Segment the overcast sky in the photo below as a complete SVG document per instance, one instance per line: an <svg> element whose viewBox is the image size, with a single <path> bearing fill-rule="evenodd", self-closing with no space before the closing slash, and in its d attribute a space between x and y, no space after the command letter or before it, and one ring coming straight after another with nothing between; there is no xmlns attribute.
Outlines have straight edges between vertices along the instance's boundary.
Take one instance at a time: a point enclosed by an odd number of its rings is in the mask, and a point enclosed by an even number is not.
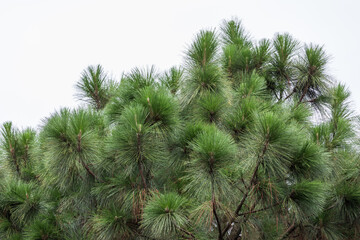
<svg viewBox="0 0 360 240"><path fill-rule="evenodd" d="M154 65L161 71L182 63L185 49L199 30L218 27L222 20L237 17L241 19L245 27L251 34L253 39L272 38L276 32L288 32L300 41L306 43L312 42L325 46L326 52L333 57L329 67L329 72L335 79L344 83L350 88L356 111L360 113L360 41L360 1L354 0L276 0L218 1L200 0L165 1L150 0L146 1L74 0L0 0L0 125L5 121L11 121L20 128L29 126L37 128L42 119L61 107L75 107L80 104L74 98L74 86L84 68L92 64L101 64L110 74L119 79L122 73L136 66L143 67Z"/></svg>

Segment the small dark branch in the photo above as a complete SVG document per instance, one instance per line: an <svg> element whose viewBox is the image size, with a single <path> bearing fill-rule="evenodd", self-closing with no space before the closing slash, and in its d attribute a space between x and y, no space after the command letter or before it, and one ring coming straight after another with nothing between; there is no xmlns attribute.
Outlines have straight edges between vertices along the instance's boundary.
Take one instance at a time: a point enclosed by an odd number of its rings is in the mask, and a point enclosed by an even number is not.
<svg viewBox="0 0 360 240"><path fill-rule="evenodd" d="M245 194L244 190L242 190L239 186L235 185L233 186L238 189L242 194Z"/></svg>
<svg viewBox="0 0 360 240"><path fill-rule="evenodd" d="M287 229L281 237L280 239L282 240L287 238L296 228L297 226L296 227L295 222L293 222L291 226Z"/></svg>
<svg viewBox="0 0 360 240"><path fill-rule="evenodd" d="M241 180L246 189L248 189L248 187L243 178L242 176L241 179Z"/></svg>
<svg viewBox="0 0 360 240"><path fill-rule="evenodd" d="M241 239L242 238L241 234L242 232L242 228L240 225L238 230L235 234L233 240ZM252 206L250 208L250 212L252 212L255 207L256 207L257 203L258 202L254 202ZM245 224L250 216L251 215L248 215L244 217L243 224Z"/></svg>
<svg viewBox="0 0 360 240"><path fill-rule="evenodd" d="M82 165L87 171L90 175L91 175L97 180L100 182L102 182L96 175L89 167L88 165L84 163L84 161L80 158L79 157L79 161Z"/></svg>
<svg viewBox="0 0 360 240"><path fill-rule="evenodd" d="M234 238L232 239L236 240L241 239L240 233L241 235L242 230L241 225L234 235Z"/></svg>
<svg viewBox="0 0 360 240"><path fill-rule="evenodd" d="M94 178L100 182L102 182L96 175L82 159L80 155L79 159L79 161L89 174L93 176ZM78 153L81 154L82 151L81 144L82 131L80 130L78 135L78 139L76 140L78 140L77 149Z"/></svg>
<svg viewBox="0 0 360 240"><path fill-rule="evenodd" d="M213 177L213 167L215 159L214 160L214 155L211 151L209 160L210 168L209 172L212 177ZM213 186L214 188L213 183L213 179L212 182L212 192L213 190Z"/></svg>
<svg viewBox="0 0 360 240"><path fill-rule="evenodd" d="M298 83L300 82L297 82L294 87L291 93L287 96L286 96L284 100L286 100L290 97L296 92L298 88Z"/></svg>
<svg viewBox="0 0 360 240"><path fill-rule="evenodd" d="M179 230L185 234L191 238L189 239L196 239L196 237L190 232L180 227L178 227Z"/></svg>
<svg viewBox="0 0 360 240"><path fill-rule="evenodd" d="M97 94L94 94L96 106L96 109L99 110L102 108L101 102L97 92L95 93Z"/></svg>
<svg viewBox="0 0 360 240"><path fill-rule="evenodd" d="M299 105L300 104L307 93L309 86L309 82L307 82L304 90L301 96L297 105Z"/></svg>
<svg viewBox="0 0 360 240"><path fill-rule="evenodd" d="M9 140L9 144L11 156L15 165L16 169L17 172L20 177L21 174L19 164L18 164L16 155L15 150L12 146Z"/></svg>
<svg viewBox="0 0 360 240"><path fill-rule="evenodd" d="M294 86L294 88L290 94L283 99L286 100L290 97L296 92L296 88Z"/></svg>
<svg viewBox="0 0 360 240"><path fill-rule="evenodd" d="M217 214L216 209L216 202L214 196L213 199L212 203L213 207L213 213L214 215L218 226L217 226L219 234L219 240L222 240L223 238L221 227L221 223Z"/></svg>
<svg viewBox="0 0 360 240"><path fill-rule="evenodd" d="M24 163L25 167L26 167L28 160L28 153L29 147L26 143L25 149L24 158Z"/></svg>
<svg viewBox="0 0 360 240"><path fill-rule="evenodd" d="M140 175L145 189L146 192L147 190L147 186L143 171L143 170L141 162L138 162L138 166Z"/></svg>
<svg viewBox="0 0 360 240"><path fill-rule="evenodd" d="M102 108L101 103L101 102L98 89L97 82L96 80L95 82L95 89L94 96L96 104L97 110L100 110Z"/></svg>
<svg viewBox="0 0 360 240"><path fill-rule="evenodd" d="M285 77L287 80L288 87L290 87L290 79L288 75L285 76Z"/></svg>
<svg viewBox="0 0 360 240"><path fill-rule="evenodd" d="M237 216L239 212L243 206L245 202L245 201L247 198L251 190L250 188L245 194L242 199L235 212L235 213ZM259 167L260 163L258 163L255 170L257 171L258 167ZM255 171L254 172L255 174Z"/></svg>
<svg viewBox="0 0 360 240"><path fill-rule="evenodd" d="M276 206L280 204L279 201L278 203L262 208L257 210L245 212L243 213L239 213L238 216L242 216L250 214L256 213L267 210Z"/></svg>
<svg viewBox="0 0 360 240"><path fill-rule="evenodd" d="M87 88L87 89L89 92L91 98L92 98L95 103L96 110L100 110L102 107L100 98L98 88L96 84L96 82L94 82L94 91L91 89Z"/></svg>
<svg viewBox="0 0 360 240"><path fill-rule="evenodd" d="M144 186L146 193L147 191L147 186L145 177L143 171L142 159L141 148L141 140L140 133L137 133L137 150L139 155L138 164L139 171L141 178L141 179L143 183L143 188Z"/></svg>
<svg viewBox="0 0 360 240"><path fill-rule="evenodd" d="M258 169L261 163L261 161L258 161L254 171L252 177L250 181L250 186L248 190L244 196L242 200L237 208L235 212L237 216L239 213L239 212L241 209L248 195L252 189L253 185L255 181ZM267 148L267 144L266 144L263 151L262 155L264 154L266 150L265 148ZM251 190L250 188L251 186Z"/></svg>
<svg viewBox="0 0 360 240"><path fill-rule="evenodd" d="M247 191L243 197L235 212L234 216L232 217L229 223L222 233L222 236L224 236L228 230L229 230L232 224L235 220L237 216L242 208L249 194L252 190L253 189L253 185L255 181L257 174L257 172L264 156L268 148L269 142L268 137L269 139L269 132L266 137L266 139L264 147L261 153L258 157L257 165L256 166L253 173L252 177L250 181L249 187Z"/></svg>
<svg viewBox="0 0 360 240"><path fill-rule="evenodd" d="M222 235L223 237L230 228L232 224L235 220L239 213L239 212L242 208L249 194L252 189L252 188L249 187L249 188L244 195L240 203L235 211L235 213L234 217L232 217L229 223L222 233ZM252 178L250 182L250 186L252 186L252 182L254 181L257 171L260 165L260 161L259 160L255 168Z"/></svg>
<svg viewBox="0 0 360 240"><path fill-rule="evenodd" d="M222 240L223 238L221 227L221 222L216 211L216 207L217 203L216 202L214 186L214 182L213 177L211 181L212 193L212 207L213 213L215 217L217 224L218 231L219 233L219 240ZM214 158L213 160L213 155L211 152L210 165L210 174L213 175L213 169L212 169Z"/></svg>

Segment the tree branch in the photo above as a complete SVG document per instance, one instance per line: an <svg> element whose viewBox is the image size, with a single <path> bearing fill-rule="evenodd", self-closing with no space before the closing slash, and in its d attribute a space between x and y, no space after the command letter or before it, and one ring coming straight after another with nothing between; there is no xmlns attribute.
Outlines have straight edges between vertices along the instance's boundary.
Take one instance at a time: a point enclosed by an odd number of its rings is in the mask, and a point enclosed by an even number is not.
<svg viewBox="0 0 360 240"><path fill-rule="evenodd" d="M191 239L196 239L196 237L190 232L180 227L178 227L180 231L187 235L191 237Z"/></svg>
<svg viewBox="0 0 360 240"><path fill-rule="evenodd" d="M100 182L102 182L96 175L83 160L81 157L82 156L79 156L79 161L89 174L93 176L94 178ZM78 142L77 151L80 155L81 154L82 150L81 145L81 141L82 133L81 128L78 135Z"/></svg>
<svg viewBox="0 0 360 240"><path fill-rule="evenodd" d="M216 211L216 202L214 186L213 171L213 166L214 158L212 153L211 152L210 163L210 171L211 179L212 197L212 207L213 213L215 217L217 224L217 226L219 234L219 240L221 240L223 239L221 227L221 223Z"/></svg>
<svg viewBox="0 0 360 240"><path fill-rule="evenodd" d="M17 172L20 177L21 175L20 168L18 162L17 163L17 158L15 153L15 149L12 146L10 141L9 139L9 144L11 156L13 159L16 169Z"/></svg>
<svg viewBox="0 0 360 240"><path fill-rule="evenodd" d="M222 235L223 237L230 228L232 224L235 220L243 206L249 194L252 190L253 188L253 184L254 184L258 169L267 150L269 142L268 137L269 137L267 133L265 144L263 149L261 153L258 157L258 161L251 178L248 190L243 197L235 212L234 216L232 217L229 223L222 233Z"/></svg>
<svg viewBox="0 0 360 240"><path fill-rule="evenodd" d="M296 228L297 226L295 224L295 220L292 224L285 232L281 237L280 239L282 240L287 238Z"/></svg>
<svg viewBox="0 0 360 240"><path fill-rule="evenodd" d="M144 186L146 193L147 191L147 185L145 177L143 171L142 161L141 146L141 142L140 133L137 133L137 149L139 156L138 163L139 173Z"/></svg>
<svg viewBox="0 0 360 240"><path fill-rule="evenodd" d="M250 214L256 213L267 210L276 206L280 204L279 202L278 202L274 204L260 209L254 211L250 211L242 213L239 213L238 216L242 216Z"/></svg>
<svg viewBox="0 0 360 240"><path fill-rule="evenodd" d="M307 82L304 90L301 96L297 105L298 106L300 104L307 93L309 86L309 82Z"/></svg>

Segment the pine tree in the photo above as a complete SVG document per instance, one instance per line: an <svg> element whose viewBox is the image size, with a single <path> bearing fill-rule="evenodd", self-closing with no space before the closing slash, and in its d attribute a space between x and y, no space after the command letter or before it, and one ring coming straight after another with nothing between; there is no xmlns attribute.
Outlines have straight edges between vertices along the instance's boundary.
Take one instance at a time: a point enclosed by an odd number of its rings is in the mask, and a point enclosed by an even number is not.
<svg viewBox="0 0 360 240"><path fill-rule="evenodd" d="M350 92L342 83L336 83L328 73L328 57L322 45L302 44L288 33L276 33L274 38L254 41L238 19L224 20L219 29L201 30L186 50L185 64L161 73L153 67L145 69L135 68L117 82L109 78L102 65L90 66L84 70L76 87L78 99L87 104L75 109L62 108L45 119L38 131L28 128L21 131L7 121L1 126L0 151L0 239L98 239L102 240L121 239L315 239L323 240L358 239L360 227L360 172L358 128L360 119L351 109Z"/></svg>

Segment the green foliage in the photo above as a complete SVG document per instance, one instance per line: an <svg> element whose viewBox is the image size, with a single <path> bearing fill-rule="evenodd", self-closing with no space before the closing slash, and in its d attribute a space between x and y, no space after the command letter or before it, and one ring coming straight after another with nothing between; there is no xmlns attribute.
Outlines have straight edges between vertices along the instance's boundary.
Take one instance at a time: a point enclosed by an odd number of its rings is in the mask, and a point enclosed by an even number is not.
<svg viewBox="0 0 360 240"><path fill-rule="evenodd" d="M111 82L106 74L103 69L101 65L96 66L90 66L85 70L83 72L79 81L77 82L76 87L78 91L77 95L78 99L82 100L89 103L94 106L97 110L103 109L111 96L111 91L115 82Z"/></svg>
<svg viewBox="0 0 360 240"><path fill-rule="evenodd" d="M201 32L197 35L195 40L191 45L188 50L187 55L187 63L191 66L197 66L204 67L213 63L216 61L216 56L218 49L219 46L217 38L215 31L199 31Z"/></svg>
<svg viewBox="0 0 360 240"><path fill-rule="evenodd" d="M104 209L99 211L98 213L93 216L88 224L89 231L91 239L98 239L102 240L115 239L129 239L133 234L131 226L131 218L125 212L118 208L113 206L108 209Z"/></svg>
<svg viewBox="0 0 360 240"><path fill-rule="evenodd" d="M30 128L20 131L12 126L12 122L5 122L1 129L1 134L2 138L0 144L1 142L1 148L4 152L4 156L3 156L6 161L5 167L9 170L13 172L18 177L24 180L30 180L34 178L32 170L32 165L33 165L31 157L35 139L36 132Z"/></svg>
<svg viewBox="0 0 360 240"><path fill-rule="evenodd" d="M249 36L246 32L240 20L235 18L229 21L224 20L220 28L222 33L222 37L224 44L232 44L243 47L250 47L252 44Z"/></svg>
<svg viewBox="0 0 360 240"><path fill-rule="evenodd" d="M142 225L145 231L156 238L167 238L176 236L176 234L181 234L182 230L183 231L187 232L183 229L188 225L188 218L187 220L188 212L188 204L187 200L180 196L174 193L168 193L164 194L155 194L149 201L144 209Z"/></svg>
<svg viewBox="0 0 360 240"><path fill-rule="evenodd" d="M251 75L245 77L241 83L240 83L238 88L236 92L237 96L237 98L242 99L251 96L262 97L266 96L266 91L265 93L266 88L266 84L265 79L261 77L254 71Z"/></svg>
<svg viewBox="0 0 360 240"><path fill-rule="evenodd" d="M119 121L119 124L113 132L111 141L109 145L109 151L112 151L116 156L115 163L117 163L117 168L122 168L127 176L138 176L138 174L142 175L146 173L150 174L151 166L163 158L163 153L165 149L162 138L158 141L154 141L158 136L155 129L157 125L152 124L148 121L149 111L148 109L138 104L136 104L125 109ZM147 181L143 181L144 187L145 187Z"/></svg>
<svg viewBox="0 0 360 240"><path fill-rule="evenodd" d="M186 105L192 102L192 101L205 93L210 92L223 93L226 87L224 80L224 76L220 66L218 63L218 57L219 43L215 31L201 31L196 37L195 41L193 43L189 48L187 52L186 61L187 68L186 71L186 75L182 92L182 104Z"/></svg>
<svg viewBox="0 0 360 240"><path fill-rule="evenodd" d="M285 120L279 115L277 115L272 112L266 112L257 115L255 122L248 134L243 137L248 139L244 144L244 148L248 150L250 155L248 159L250 165L261 164L266 174L278 176L283 176L287 173L290 162L291 155L293 152L294 144L297 140L294 135L297 130L286 124Z"/></svg>
<svg viewBox="0 0 360 240"><path fill-rule="evenodd" d="M152 125L156 124L160 129L164 131L169 130L175 127L178 121L178 113L179 109L178 104L173 97L169 93L166 89L162 88L156 89L153 87L146 87L140 91L136 99L137 102L147 109L149 113L147 121Z"/></svg>
<svg viewBox="0 0 360 240"><path fill-rule="evenodd" d="M89 111L81 109L72 111L66 109L62 109L46 119L43 128L42 136L45 143L45 155L47 163L47 171L44 177L49 183L54 184L63 191L73 189L85 183L89 186L97 177L91 168L99 161L101 152L101 143L99 137L99 133L96 124L99 116Z"/></svg>
<svg viewBox="0 0 360 240"><path fill-rule="evenodd" d="M360 226L360 168L358 128L360 119L352 109L349 90L342 84L334 84L328 73L329 56L323 47L312 43L303 45L288 33L276 33L273 39L253 40L237 18L222 21L219 31L202 29L186 49L184 64L159 74L153 66L145 69L135 68L122 76L119 82L109 78L101 65L90 66L84 70L76 86L78 98L86 103L75 110L63 108L49 115L36 131L30 128L18 129L9 122L3 123L0 129L0 239L140 239L303 239L334 240L358 238Z"/></svg>
<svg viewBox="0 0 360 240"><path fill-rule="evenodd" d="M108 105L107 103L106 110L107 116L110 122L116 122L121 114L125 106L132 102L138 94L138 91L146 87L153 86L155 85L155 81L158 75L156 72L154 65L150 68L146 69L134 68L130 73L126 75L122 78L119 86L115 92L113 97L110 100Z"/></svg>
<svg viewBox="0 0 360 240"><path fill-rule="evenodd" d="M296 67L298 76L297 88L300 95L300 102L305 98L311 101L318 98L323 93L327 90L328 85L330 81L329 77L326 73L326 68L329 58L326 54L323 48L317 45L305 45L304 52L303 56L300 57L299 62Z"/></svg>
<svg viewBox="0 0 360 240"><path fill-rule="evenodd" d="M32 224L27 226L24 231L25 231L24 236L25 239L33 240L44 239L49 239L58 240L62 239L59 230L54 224L53 220L48 219L44 216L40 216L40 218L35 220Z"/></svg>
<svg viewBox="0 0 360 240"><path fill-rule="evenodd" d="M293 218L299 221L303 220L310 215L315 216L319 215L322 211L324 207L326 198L326 189L325 184L319 181L309 181L305 180L295 184L291 187L291 191L287 199L287 203L289 207L289 213L293 215Z"/></svg>
<svg viewBox="0 0 360 240"><path fill-rule="evenodd" d="M344 182L340 182L336 187L335 192L336 190L335 197L335 208L337 208L339 213L341 217L345 219L351 223L358 219L359 214L360 192L360 188L357 182L355 183Z"/></svg>
<svg viewBox="0 0 360 240"><path fill-rule="evenodd" d="M282 99L287 86L291 85L293 83L295 75L295 57L297 53L299 46L299 42L287 33L283 34L276 34L273 41L274 53L273 58L271 58L269 67L267 75L267 80L268 88L274 93L277 98Z"/></svg>
<svg viewBox="0 0 360 240"><path fill-rule="evenodd" d="M229 190L229 184L224 173L222 171L224 168L229 167L236 154L235 144L229 135L222 132L214 126L206 126L202 132L194 139L190 146L191 152L191 159L187 167L187 174L184 179L189 182L186 188L193 195L202 200L210 199L213 187L219 194L218 196L227 190Z"/></svg>
<svg viewBox="0 0 360 240"><path fill-rule="evenodd" d="M321 177L321 176L326 177L328 173L329 169L328 163L325 161L328 159L328 155L323 148L316 144L312 142L305 142L301 147L300 145L296 152L291 160L291 164L290 169L293 176L298 179L317 179Z"/></svg>
<svg viewBox="0 0 360 240"><path fill-rule="evenodd" d="M216 94L207 93L200 97L197 103L198 106L195 111L195 119L196 117L200 121L211 123L219 123L221 120L227 105L226 100L222 95Z"/></svg>
<svg viewBox="0 0 360 240"><path fill-rule="evenodd" d="M37 188L35 183L24 183L18 180L10 180L10 182L2 183L1 187L0 200L2 222L1 227L5 232L12 231L17 231L30 222L35 219L37 215L45 212L47 208L45 200L43 197L43 193Z"/></svg>
<svg viewBox="0 0 360 240"><path fill-rule="evenodd" d="M160 79L162 85L169 89L171 93L175 95L177 94L180 87L180 85L183 79L184 70L181 68L173 67L168 71L163 74L163 75Z"/></svg>

